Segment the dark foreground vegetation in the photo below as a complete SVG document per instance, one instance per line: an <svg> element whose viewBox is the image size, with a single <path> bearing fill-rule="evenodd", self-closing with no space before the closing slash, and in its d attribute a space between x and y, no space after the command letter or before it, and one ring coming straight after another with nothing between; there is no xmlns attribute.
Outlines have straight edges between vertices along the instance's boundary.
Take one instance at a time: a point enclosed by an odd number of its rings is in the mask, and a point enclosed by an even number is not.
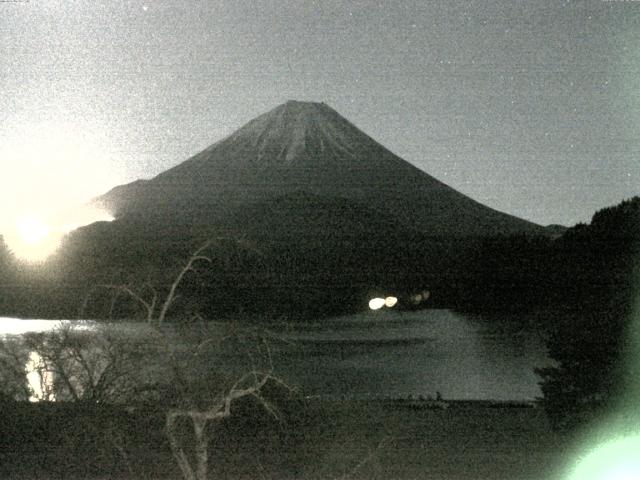
<svg viewBox="0 0 640 480"><path fill-rule="evenodd" d="M602 417L629 400L638 412L635 386L637 382L636 364L640 348L636 331L640 320L638 306L640 263L640 198L636 197L617 206L598 211L594 216L590 225L579 225L566 232L553 246L552 269L549 274L555 293L549 292L549 305L558 311L541 308L540 315L545 325L549 356L558 363L555 367L539 370L545 407L554 426L558 428L575 428Z"/></svg>
<svg viewBox="0 0 640 480"><path fill-rule="evenodd" d="M97 257L87 259L84 270L62 258L60 271L68 273L69 283L60 282L54 270L39 276L25 270L0 247L0 262L3 273L2 312L19 312L16 306L62 312L81 299L96 314L115 317L141 316L153 320L159 309L158 298L170 298L168 310L161 309L158 324L193 313L204 319L249 313L260 306L267 317L318 303L331 313L333 302L322 303L340 290L352 308L381 282L383 270L393 272L389 283L410 299L412 286L433 291L428 302L414 307L445 306L474 312L501 308L536 316L555 366L539 370L543 396L537 409L488 408L478 405L457 405L445 410L417 409L394 403L334 403L275 398L283 414L275 415L261 391L273 374L269 367L246 388L223 383L225 395L241 392L231 414L207 423L199 447L209 451L208 465L211 478L384 478L483 479L552 478L552 473L541 469L562 464L567 433L605 416L627 398L636 374L629 360L639 352L634 333L634 304L640 252L640 197L596 213L590 225L577 225L558 237L502 237L453 242L441 240L395 244L396 256L387 257L379 252L381 262L361 272L367 282L350 284L348 274L358 272L365 258L319 242L305 245L306 251L287 250L277 242L258 249L255 243L218 241L206 252L207 260L190 264L178 286L173 278L185 261L172 259L181 248L147 252L134 246L127 253L143 259L132 273L123 273L130 260L105 247ZM6 401L2 406L2 478L13 478L79 478L189 478L176 465L176 449L170 450L171 437L187 452L198 420L213 405L222 405L217 396L204 397L176 375L167 383L180 393L181 415L167 438L163 409L153 403L133 410L109 406L109 402L44 403L35 405ZM166 348L169 373L179 364L192 368L198 357L203 374L211 368L195 350L188 362L173 358L176 352ZM337 267L321 282L306 285L299 275L302 271L321 273L329 264ZM269 349L263 351L265 366L270 367ZM339 278L332 290L321 286ZM304 270L292 268L304 257ZM205 383L206 376L191 376ZM207 338L200 345L212 345Z"/></svg>
<svg viewBox="0 0 640 480"><path fill-rule="evenodd" d="M289 399L278 403L282 416L278 421L268 414L255 402L248 400L238 403L233 415L210 432L210 478L223 479L382 479L486 480L551 479L565 467L570 439L552 432L542 409L468 403L450 404L448 409L421 408L398 401L339 402L324 400ZM166 441L162 412L151 406L130 410L102 405L81 405L65 403L4 403L0 423L0 477L10 479L90 479L181 478Z"/></svg>

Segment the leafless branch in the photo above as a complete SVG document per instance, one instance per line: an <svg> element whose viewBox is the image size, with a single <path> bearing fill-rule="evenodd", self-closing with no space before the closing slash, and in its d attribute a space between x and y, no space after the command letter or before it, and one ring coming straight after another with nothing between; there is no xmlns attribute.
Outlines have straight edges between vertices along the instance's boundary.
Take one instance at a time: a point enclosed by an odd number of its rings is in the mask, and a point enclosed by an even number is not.
<svg viewBox="0 0 640 480"><path fill-rule="evenodd" d="M384 437L378 444L375 448L370 450L368 454L364 457L352 469L334 480L346 480L352 477L369 462L373 459L376 454L381 450L388 439L388 437Z"/></svg>
<svg viewBox="0 0 640 480"><path fill-rule="evenodd" d="M183 269L179 273L171 286L168 294L163 304L159 315L156 321L157 326L161 326L165 319L167 312L174 302L176 298L176 291L186 273L192 270L195 262L200 261L205 261L212 264L212 260L210 257L201 255L203 251L210 247L212 241L207 241L192 255Z"/></svg>

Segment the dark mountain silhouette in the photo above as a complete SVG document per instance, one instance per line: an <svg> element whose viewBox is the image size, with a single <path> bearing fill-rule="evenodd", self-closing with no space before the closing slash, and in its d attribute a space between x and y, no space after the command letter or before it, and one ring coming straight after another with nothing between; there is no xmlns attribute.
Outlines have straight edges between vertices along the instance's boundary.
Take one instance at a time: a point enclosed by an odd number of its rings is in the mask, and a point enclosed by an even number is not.
<svg viewBox="0 0 640 480"><path fill-rule="evenodd" d="M44 270L48 275L38 279L18 267L0 246L0 273L4 272L4 285L0 285L0 313L35 318L74 318L82 304L84 316L132 318L140 314L140 305L129 298L117 297L103 285L129 285L151 296L152 287L163 297L188 257L209 238L216 240L207 252L214 262L198 264L185 278L170 314L178 319L198 311L207 317L246 315L249 319L319 317L365 309L371 296L394 294L400 298L397 308L455 308L469 311L537 309L544 305L592 304L601 300L600 290L623 292L633 258L637 258L638 198L595 214L591 226L579 225L567 230L557 225L542 227L483 206L424 173L385 149L324 104L289 102L253 120L233 134L181 164L151 179L120 186L93 201L117 216L114 222L97 222L70 233ZM428 301L412 303L413 296L428 291Z"/></svg>
<svg viewBox="0 0 640 480"><path fill-rule="evenodd" d="M325 104L290 101L254 119L234 133L179 165L147 181L138 181L115 188L95 201L97 205L107 209L118 218L162 218L164 222L187 224L216 222L249 205L302 191L320 197L354 201L406 228L434 235L484 235L522 233L543 233L542 227L487 207L456 191L398 157L365 134Z"/></svg>
<svg viewBox="0 0 640 480"><path fill-rule="evenodd" d="M563 235L568 229L567 227L562 225L556 224L551 224L544 227L547 234L549 236L553 238L557 238Z"/></svg>
<svg viewBox="0 0 640 480"><path fill-rule="evenodd" d="M211 248L214 264L200 265L183 283L180 299L172 313L200 311L206 316L247 314L259 317L290 315L317 317L362 309L375 292L397 293L430 290L429 306L449 305L469 296L469 290L484 271L477 257L482 238L498 235L548 235L545 228L481 205L406 162L367 136L329 107L321 103L288 102L259 117L188 160L154 178L123 185L94 200L95 205L108 209L117 219L86 226L70 234L49 268L66 281L59 303L68 308L91 293L88 315L96 317L113 313L111 291L95 292L94 285L155 285L162 293L186 260L207 239L225 238ZM140 307L118 301L118 315L131 318Z"/></svg>

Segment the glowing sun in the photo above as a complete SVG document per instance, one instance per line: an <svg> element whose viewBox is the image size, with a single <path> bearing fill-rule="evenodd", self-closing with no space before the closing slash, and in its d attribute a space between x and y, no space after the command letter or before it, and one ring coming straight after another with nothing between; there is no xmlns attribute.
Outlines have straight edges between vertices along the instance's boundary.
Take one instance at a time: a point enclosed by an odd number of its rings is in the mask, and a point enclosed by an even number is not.
<svg viewBox="0 0 640 480"><path fill-rule="evenodd" d="M7 228L4 236L7 244L16 257L24 261L35 263L42 262L57 250L61 243L64 236L79 227L98 221L113 221L114 217L107 212L89 207L79 207L74 210L68 210L57 218L53 217L49 219L48 217L30 214L18 215L13 225Z"/></svg>
<svg viewBox="0 0 640 480"><path fill-rule="evenodd" d="M42 262L59 247L65 234L83 225L101 220L112 220L112 216L88 206L91 199L116 184L113 162L105 152L109 147L108 137L99 125L93 125L89 122L81 125L51 120L25 126L11 135L7 141L0 142L0 161L3 167L0 179L0 234L14 255L26 262Z"/></svg>
<svg viewBox="0 0 640 480"><path fill-rule="evenodd" d="M61 234L55 231L51 225L43 219L33 215L26 215L18 218L13 231L7 232L7 243L9 247L17 257L27 261L37 262L43 260L53 253L57 248L61 239Z"/></svg>
<svg viewBox="0 0 640 480"><path fill-rule="evenodd" d="M34 245L43 241L51 233L51 227L41 220L36 217L27 216L29 217L24 217L19 220L17 226L17 230L24 243L30 245Z"/></svg>

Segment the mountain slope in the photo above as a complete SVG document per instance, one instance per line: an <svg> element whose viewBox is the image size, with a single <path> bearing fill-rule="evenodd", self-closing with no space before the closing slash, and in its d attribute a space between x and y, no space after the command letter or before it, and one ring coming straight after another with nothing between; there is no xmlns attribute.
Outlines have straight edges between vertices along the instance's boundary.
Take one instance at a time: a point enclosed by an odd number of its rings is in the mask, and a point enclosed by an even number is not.
<svg viewBox="0 0 640 480"><path fill-rule="evenodd" d="M440 236L484 235L518 233L543 233L542 227L489 208L456 191L400 158L369 137L325 104L290 101L254 119L234 133L184 162L148 181L140 181L118 187L95 200L96 204L111 211L116 217L158 217L173 223L213 223L235 211L239 212L248 205L301 191L309 194L355 201L396 220L405 227Z"/></svg>

